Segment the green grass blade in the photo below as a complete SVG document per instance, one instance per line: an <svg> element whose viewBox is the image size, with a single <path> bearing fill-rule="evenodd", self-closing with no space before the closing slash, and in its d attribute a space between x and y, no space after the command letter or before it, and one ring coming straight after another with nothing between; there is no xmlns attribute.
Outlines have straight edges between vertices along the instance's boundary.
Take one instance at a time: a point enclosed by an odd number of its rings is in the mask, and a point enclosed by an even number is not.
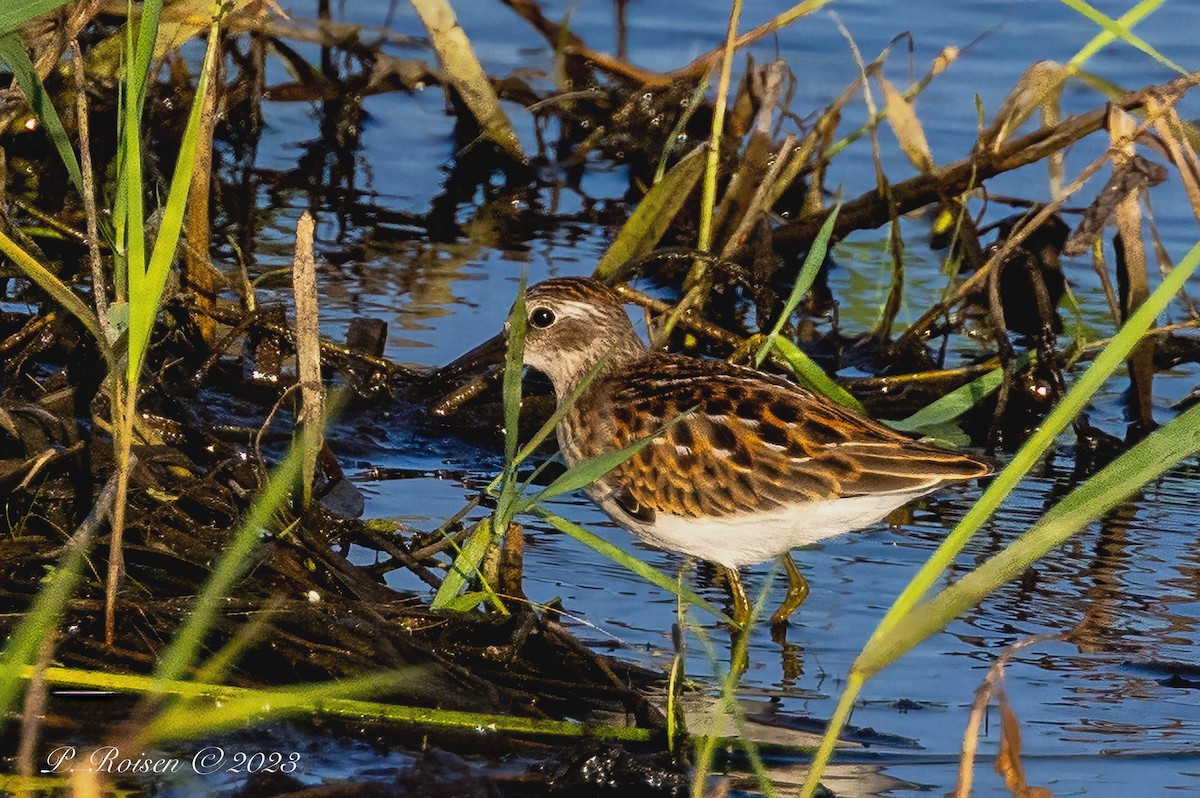
<svg viewBox="0 0 1200 798"><path fill-rule="evenodd" d="M291 493L298 480L302 462L302 447L293 446L258 495L241 525L214 568L211 576L200 593L190 614L162 654L155 671L155 677L163 682L179 679L194 662L203 644L203 640L222 604L236 582L246 571L252 554L259 545L261 534L277 510L290 499Z"/></svg>
<svg viewBox="0 0 1200 798"><path fill-rule="evenodd" d="M1199 242L1135 312L1020 449L1006 468L999 473L981 497L934 553L897 599L880 624L872 638L885 636L933 585L974 533L1051 446L1059 433L1067 427L1111 374L1122 365L1141 337L1181 288L1200 262Z"/></svg>
<svg viewBox="0 0 1200 798"><path fill-rule="evenodd" d="M115 281L117 302L112 307L119 308L133 296L142 297L144 293L146 255L143 164L141 155L142 113L149 68L149 52L156 35L162 0L148 0L142 4L139 23L136 29L132 22L136 17L133 0L128 0L125 51L125 80L121 87L121 113L118 124L119 152L117 194L113 211L115 249L123 264L118 265ZM115 329L118 334L128 329L128 304L124 305ZM136 385L136 371L131 364L127 368L131 384Z"/></svg>
<svg viewBox="0 0 1200 798"><path fill-rule="evenodd" d="M1060 0L1060 2L1101 27L1104 30L1084 46L1069 63L1076 66L1083 64L1099 51L1115 40L1119 40L1143 52L1164 66L1181 74L1187 74L1188 70L1176 64L1132 32L1132 27L1162 5L1166 0L1142 0L1117 20L1113 20L1097 10L1083 0Z"/></svg>
<svg viewBox="0 0 1200 798"><path fill-rule="evenodd" d="M454 612L466 613L473 610L482 603L489 601L492 595L484 591L473 591L459 595L454 596L442 604L440 608Z"/></svg>
<svg viewBox="0 0 1200 798"><path fill-rule="evenodd" d="M550 434L554 432L559 422L570 410L579 398L608 363L611 356L611 352L600 359L579 382L572 391L558 406L555 411L523 447L518 451L511 464L514 469L534 452ZM488 487L490 491L504 474L502 474Z"/></svg>
<svg viewBox="0 0 1200 798"><path fill-rule="evenodd" d="M0 726L22 688L23 672L31 672L29 665L35 661L47 637L58 624L68 603L74 595L96 529L109 520L118 491L118 479L114 474L100 492L88 516L79 526L67 544L66 551L55 568L44 581L23 618L16 624L0 654Z"/></svg>
<svg viewBox="0 0 1200 798"><path fill-rule="evenodd" d="M679 161L646 194L638 204L596 267L595 278L609 282L623 264L652 250L662 237L680 211L705 169L704 148L698 147Z"/></svg>
<svg viewBox="0 0 1200 798"><path fill-rule="evenodd" d="M690 410L666 424L654 433L632 444L621 449L600 454L596 457L571 466L548 486L524 503L519 512L527 512L538 503L562 494L585 488L635 455L655 440L675 423L690 413Z"/></svg>
<svg viewBox="0 0 1200 798"><path fill-rule="evenodd" d="M559 404L555 411L529 440L516 454L511 464L514 469L527 459L554 432L559 422L568 413L582 391L591 381L589 374L574 390L567 400Z"/></svg>
<svg viewBox="0 0 1200 798"><path fill-rule="evenodd" d="M458 555L443 580L431 604L431 608L437 610L445 609L450 610L460 608L459 595L474 577L479 576L483 585L485 593L501 613L507 614L507 610L499 600L479 572L479 568L488 550L495 542L498 536L495 516L481 519L476 529ZM474 607L475 601L469 606Z"/></svg>
<svg viewBox="0 0 1200 798"><path fill-rule="evenodd" d="M652 738L654 731L635 727L597 726L574 722L387 704L341 698L324 698L310 703L309 711L359 720L373 720L431 729L465 730L476 732L595 738L645 742ZM205 698L224 701L247 695L262 695L271 691L180 681L158 682L149 677L88 670L53 667L47 669L46 680L52 686L139 693L164 693L189 698ZM32 677L32 667L17 670L23 680ZM303 693L305 688L293 687L292 692Z"/></svg>
<svg viewBox="0 0 1200 798"><path fill-rule="evenodd" d="M41 586L28 611L13 631L0 655L0 719L6 718L23 687L25 679L22 675L22 667L34 663L44 640L58 624L68 603L74 595L87 552L87 546L73 538L65 555Z"/></svg>
<svg viewBox="0 0 1200 798"><path fill-rule="evenodd" d="M845 728L855 707L856 700L867 680L864 674L851 669L846 678L840 697L827 725L821 744L810 766L798 798L815 798L817 792L822 786L820 781L825 768L838 744L841 730Z"/></svg>
<svg viewBox="0 0 1200 798"><path fill-rule="evenodd" d="M520 448L504 470L493 479L485 490L491 495L510 473L515 474L517 467L527 459L555 430L560 420L568 414L577 400L603 369L611 356L610 352L600 359L579 382L572 391L558 406L553 414L542 425L526 444Z"/></svg>
<svg viewBox="0 0 1200 798"><path fill-rule="evenodd" d="M67 4L70 0L4 0L0 5L0 36L13 32L32 19Z"/></svg>
<svg viewBox="0 0 1200 798"><path fill-rule="evenodd" d="M96 314L56 276L38 263L5 234L0 230L0 251L22 270L26 276L44 290L63 308L78 319L93 337L102 353L111 363L112 355L107 338L102 330Z"/></svg>
<svg viewBox="0 0 1200 798"><path fill-rule="evenodd" d="M221 6L219 2L214 4L207 47L195 95L180 145L178 157L144 280L135 293L133 280L130 281L129 376L132 385L142 365L163 293L180 239L187 199L192 181L196 157L204 98L214 71L216 56L220 49L220 24ZM153 36L147 44L152 48Z"/></svg>
<svg viewBox="0 0 1200 798"><path fill-rule="evenodd" d="M355 699L392 694L400 690L411 693L421 683L422 667L405 670L276 689L247 689L234 692L220 699L196 698L176 701L149 722L143 730L143 739L150 741L181 739L196 739L219 732L242 728L249 723L258 723L317 712L332 699Z"/></svg>
<svg viewBox="0 0 1200 798"><path fill-rule="evenodd" d="M669 158L676 148L676 144L686 140L686 131L690 122L696 111L704 106L704 101L710 85L711 76L706 74L701 76L692 93L668 136L654 174L652 185L656 185L661 182L666 171Z"/></svg>
<svg viewBox="0 0 1200 798"><path fill-rule="evenodd" d="M433 599L431 608L456 611L469 610L479 602L460 595L473 577L479 577L484 594L501 613L507 614L507 609L478 569L488 551L508 528L516 510L520 487L516 472L523 371L523 354L526 328L525 307L526 277L522 275L518 287L518 294L506 321L507 340L502 387L504 417L505 467L489 488L499 483L499 493L495 515L483 520L456 557Z"/></svg>
<svg viewBox="0 0 1200 798"><path fill-rule="evenodd" d="M220 648L202 660L194 669L194 681L203 682L218 682L223 680L233 669L238 661L259 641L263 639L273 620L277 616L282 597L277 595L267 600L261 607L247 622L238 626L233 634L221 643Z"/></svg>
<svg viewBox="0 0 1200 798"><path fill-rule="evenodd" d="M0 59L10 67L16 81L30 104L42 127L50 138L78 192L82 195L84 190L82 175L78 159L60 119L26 51L17 34L0 35Z"/></svg>
<svg viewBox="0 0 1200 798"><path fill-rule="evenodd" d="M829 376L797 346L787 338L775 338L774 349L786 362L795 375L810 388L832 400L859 413L866 413L865 409L857 399Z"/></svg>
<svg viewBox="0 0 1200 798"><path fill-rule="evenodd" d="M136 12L131 1L127 6L127 45L126 52L130 59L128 66L129 82L135 90L133 98L139 117L143 109L147 82L149 76L155 43L157 39L164 0L145 0ZM138 19L136 38L133 35L132 20Z"/></svg>
<svg viewBox="0 0 1200 798"><path fill-rule="evenodd" d="M523 274L519 282L518 293L508 318L507 327L508 334L502 388L502 398L504 406L505 430L505 463L511 465L516 455L519 433L519 418L523 372L523 355L526 330L526 314L525 307L526 279Z"/></svg>
<svg viewBox="0 0 1200 798"><path fill-rule="evenodd" d="M1196 406L1164 425L1072 491L1031 528L1001 551L931 599L917 606L887 635L871 643L860 656L866 670L878 669L897 659L921 641L945 627L951 620L980 602L999 587L1017 578L1044 555L1184 460L1200 451L1200 406Z"/></svg>
<svg viewBox="0 0 1200 798"><path fill-rule="evenodd" d="M903 419L884 422L891 428L904 432L919 432L931 430L955 420L997 390L1004 381L1004 368L998 367L950 392ZM1035 359L1032 352L1024 352L1014 363L1014 370L1023 369Z"/></svg>
<svg viewBox="0 0 1200 798"><path fill-rule="evenodd" d="M856 398L833 380L795 344L779 335L782 328L812 284L826 255L833 230L841 205L839 201L834 207L820 229L811 246L785 306L755 357L755 364L760 365L772 348L781 356L798 378L811 388L834 401L861 413L866 412Z"/></svg>
<svg viewBox="0 0 1200 798"><path fill-rule="evenodd" d="M526 311L525 307L526 277L523 273L518 283L518 294L507 318L505 328L507 337L502 385L502 397L504 416L505 467L491 484L499 484L499 492L493 529L506 530L514 515L520 488L517 476L517 462L515 458L519 441L520 411L522 396L524 362L523 357L526 329ZM477 566L477 562L465 570L472 570Z"/></svg>
<svg viewBox="0 0 1200 798"><path fill-rule="evenodd" d="M852 705L853 698L866 680L890 663L879 651L955 559L967 542L1024 476L1032 469L1062 432L1115 370L1122 365L1154 321L1200 265L1200 243L1197 243L1133 314L1016 454L1008 466L995 477L984 493L921 568L890 607L855 662L838 706L838 713L830 722L801 794L805 798L813 795Z"/></svg>
<svg viewBox="0 0 1200 798"><path fill-rule="evenodd" d="M712 726L708 734L694 736L694 756L693 794L704 794L703 787L707 782L714 754L719 746L731 747L735 744L742 749L756 779L759 792L766 798L773 798L778 794L763 761L747 721L746 712L739 700L738 689L743 671L739 666L723 670L712 642L703 627L697 626L695 632L713 669L713 675L720 686L720 695L712 719ZM751 635L747 631L754 628L762 616L778 564L778 559L772 565L754 602L744 631L736 636L730 658L731 663L747 663ZM727 720L733 720L738 735L730 737L720 733Z"/></svg>
<svg viewBox="0 0 1200 798"><path fill-rule="evenodd" d="M810 289L827 254L832 233L841 205L840 200L833 208L820 229L810 248L787 301L774 325L756 354L755 365L760 366L779 336L782 329L800 302Z"/></svg>
<svg viewBox="0 0 1200 798"><path fill-rule="evenodd" d="M680 587L677 581L582 527L542 508L534 508L532 512L555 528L660 588L709 613L726 623L732 623L727 615L705 599L689 589Z"/></svg>

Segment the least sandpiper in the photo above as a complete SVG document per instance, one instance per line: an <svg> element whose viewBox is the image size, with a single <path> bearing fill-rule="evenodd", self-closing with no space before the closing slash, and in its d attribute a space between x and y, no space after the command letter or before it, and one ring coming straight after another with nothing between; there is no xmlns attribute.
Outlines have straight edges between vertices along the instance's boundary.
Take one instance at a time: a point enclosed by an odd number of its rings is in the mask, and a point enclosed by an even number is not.
<svg viewBox="0 0 1200 798"><path fill-rule="evenodd" d="M874 524L900 505L951 483L987 475L992 469L983 459L914 441L784 379L730 363L650 351L636 333L615 291L592 279L562 278L544 281L527 290L524 363L550 377L559 404L578 394L557 427L558 441L568 466L652 437L653 442L586 488L588 494L612 520L654 546L707 560L726 570L733 599L733 621L743 626L751 611L737 569L782 555L789 577L788 596L771 621L782 625L809 592L791 557L789 550Z"/></svg>

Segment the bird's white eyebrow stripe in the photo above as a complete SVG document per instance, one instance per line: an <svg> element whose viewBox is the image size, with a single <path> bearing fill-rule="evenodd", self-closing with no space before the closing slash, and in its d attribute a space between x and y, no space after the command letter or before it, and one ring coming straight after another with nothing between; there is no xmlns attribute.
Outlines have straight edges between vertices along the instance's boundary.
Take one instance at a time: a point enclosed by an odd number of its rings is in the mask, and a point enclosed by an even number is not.
<svg viewBox="0 0 1200 798"><path fill-rule="evenodd" d="M560 316L586 320L592 319L596 319L596 310L594 304L572 300L559 300L555 306ZM531 308L539 306L540 303L536 302L529 303Z"/></svg>

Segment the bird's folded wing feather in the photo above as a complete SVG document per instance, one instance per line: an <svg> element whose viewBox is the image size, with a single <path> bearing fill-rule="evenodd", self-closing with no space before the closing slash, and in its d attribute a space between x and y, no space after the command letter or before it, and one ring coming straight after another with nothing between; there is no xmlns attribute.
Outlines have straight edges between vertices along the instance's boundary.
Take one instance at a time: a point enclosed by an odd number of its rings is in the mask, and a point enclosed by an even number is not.
<svg viewBox="0 0 1200 798"><path fill-rule="evenodd" d="M639 378L611 386L602 425L604 441L594 440L591 447L620 448L652 436L655 440L617 468L604 481L642 509L688 517L733 515L774 509L781 505L874 494L922 494L945 483L987 474L991 467L976 458L916 442L783 380L719 362L675 358L657 365Z"/></svg>

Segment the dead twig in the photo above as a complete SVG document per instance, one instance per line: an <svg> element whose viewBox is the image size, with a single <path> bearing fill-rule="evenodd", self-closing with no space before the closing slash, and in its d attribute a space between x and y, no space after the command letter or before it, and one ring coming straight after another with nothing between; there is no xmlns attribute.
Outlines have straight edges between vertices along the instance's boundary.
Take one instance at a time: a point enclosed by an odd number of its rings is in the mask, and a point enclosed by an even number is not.
<svg viewBox="0 0 1200 798"><path fill-rule="evenodd" d="M984 714L993 695L1001 687L1005 668L1010 660L1020 651L1031 646L1050 641L1060 641L1063 637L1056 635L1037 635L1021 640L1003 651L989 670L985 678L976 692L976 696L964 735L958 778L953 798L966 798L970 795L973 776L973 765Z"/></svg>

